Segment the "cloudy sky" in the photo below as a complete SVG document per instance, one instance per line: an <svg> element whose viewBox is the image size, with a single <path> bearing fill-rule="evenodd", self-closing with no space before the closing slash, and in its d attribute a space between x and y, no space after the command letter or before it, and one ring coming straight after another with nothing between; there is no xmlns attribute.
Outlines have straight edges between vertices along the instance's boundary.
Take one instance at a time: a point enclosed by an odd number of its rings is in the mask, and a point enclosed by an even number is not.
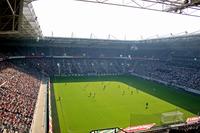
<svg viewBox="0 0 200 133"><path fill-rule="evenodd" d="M44 35L47 36L52 36L65 37L71 37L69 36L84 38L90 38L92 33L92 38L101 38L106 39L110 33L110 39L121 39L134 40L169 36L171 33L175 35L183 34L186 30L188 33L200 30L200 18L193 17L174 14L151 11L131 8L112 6L99 4L87 3L82 2L73 0L40 0L32 2Z"/></svg>

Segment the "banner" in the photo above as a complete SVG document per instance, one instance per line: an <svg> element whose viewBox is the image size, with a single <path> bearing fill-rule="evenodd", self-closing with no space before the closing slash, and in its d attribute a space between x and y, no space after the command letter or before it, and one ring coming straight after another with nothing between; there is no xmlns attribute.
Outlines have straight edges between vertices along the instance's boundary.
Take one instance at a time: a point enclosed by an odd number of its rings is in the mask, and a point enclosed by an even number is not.
<svg viewBox="0 0 200 133"><path fill-rule="evenodd" d="M124 129L123 130L129 133L135 132L138 131L147 130L151 128L157 124L153 123L151 124L142 125L136 126L128 127Z"/></svg>
<svg viewBox="0 0 200 133"><path fill-rule="evenodd" d="M108 129L101 129L89 132L92 133L116 133L120 130L117 128L112 128Z"/></svg>
<svg viewBox="0 0 200 133"><path fill-rule="evenodd" d="M196 116L198 117L193 117L187 118L186 123L188 124L192 124L200 122L200 116Z"/></svg>

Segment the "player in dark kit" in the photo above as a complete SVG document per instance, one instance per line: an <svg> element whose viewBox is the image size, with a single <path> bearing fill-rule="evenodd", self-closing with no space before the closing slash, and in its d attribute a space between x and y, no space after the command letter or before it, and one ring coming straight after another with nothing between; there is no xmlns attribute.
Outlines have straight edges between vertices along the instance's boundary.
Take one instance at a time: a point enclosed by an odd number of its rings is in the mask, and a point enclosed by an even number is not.
<svg viewBox="0 0 200 133"><path fill-rule="evenodd" d="M59 102L61 102L62 98L59 96L57 100Z"/></svg>
<svg viewBox="0 0 200 133"><path fill-rule="evenodd" d="M148 107L149 103L147 101L146 103L146 107L144 108L148 109Z"/></svg>
<svg viewBox="0 0 200 133"><path fill-rule="evenodd" d="M90 92L88 97L91 97L92 95L92 93Z"/></svg>
<svg viewBox="0 0 200 133"><path fill-rule="evenodd" d="M131 91L131 95L133 95L133 91Z"/></svg>

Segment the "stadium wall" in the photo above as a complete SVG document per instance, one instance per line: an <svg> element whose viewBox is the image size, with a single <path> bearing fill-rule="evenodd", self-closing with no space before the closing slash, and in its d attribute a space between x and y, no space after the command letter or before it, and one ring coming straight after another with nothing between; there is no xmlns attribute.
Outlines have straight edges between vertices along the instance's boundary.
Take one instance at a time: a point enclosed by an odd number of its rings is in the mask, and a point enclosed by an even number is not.
<svg viewBox="0 0 200 133"><path fill-rule="evenodd" d="M41 78L43 79L40 84L40 89L45 89L43 94L40 90L39 93L41 94L38 94L37 100L35 108L32 122L31 127L29 131L29 133L33 133L37 131L38 131L37 127L42 127L42 129L41 133L46 133L48 130L48 120L47 116L48 112L48 85L46 81L47 81L46 78ZM39 124L36 122L39 120L43 121ZM41 87L43 83L44 85L45 83L45 88ZM44 97L44 100L41 99L41 97ZM41 107L42 104L45 107ZM41 116L42 118L39 118ZM38 117L39 119L37 119ZM43 109L40 109L41 108Z"/></svg>

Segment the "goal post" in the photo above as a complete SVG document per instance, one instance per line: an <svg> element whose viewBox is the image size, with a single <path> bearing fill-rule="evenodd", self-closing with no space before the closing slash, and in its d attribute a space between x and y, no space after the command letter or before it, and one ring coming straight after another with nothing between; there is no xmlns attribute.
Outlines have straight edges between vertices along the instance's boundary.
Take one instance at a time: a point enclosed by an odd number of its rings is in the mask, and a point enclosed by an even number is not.
<svg viewBox="0 0 200 133"><path fill-rule="evenodd" d="M170 112L166 112L161 114L161 124L168 124L181 122L185 121L184 120L183 114L184 115L182 112L178 111L174 111Z"/></svg>

